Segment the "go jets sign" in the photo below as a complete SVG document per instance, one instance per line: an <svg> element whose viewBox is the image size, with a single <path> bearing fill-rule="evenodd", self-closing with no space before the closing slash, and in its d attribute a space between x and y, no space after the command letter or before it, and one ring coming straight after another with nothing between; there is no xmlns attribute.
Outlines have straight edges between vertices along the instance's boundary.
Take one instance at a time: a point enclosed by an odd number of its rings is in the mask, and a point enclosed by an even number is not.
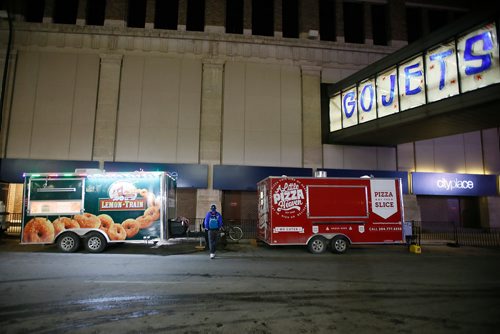
<svg viewBox="0 0 500 334"><path fill-rule="evenodd" d="M449 41L431 48L404 61L359 82L336 93L331 97L329 106L330 132L353 126L433 102L500 82L499 48L495 23L491 23Z"/></svg>

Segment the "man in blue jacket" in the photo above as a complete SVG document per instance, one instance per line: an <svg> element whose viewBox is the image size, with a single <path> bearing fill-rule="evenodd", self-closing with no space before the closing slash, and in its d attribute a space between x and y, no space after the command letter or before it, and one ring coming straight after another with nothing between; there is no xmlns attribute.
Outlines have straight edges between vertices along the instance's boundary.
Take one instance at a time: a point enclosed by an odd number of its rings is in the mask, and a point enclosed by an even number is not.
<svg viewBox="0 0 500 334"><path fill-rule="evenodd" d="M204 221L204 227L207 232L208 230L208 237L210 252L210 258L213 259L215 258L216 247L219 231L223 225L222 220L222 216L217 210L215 205L211 205L210 211L207 214Z"/></svg>

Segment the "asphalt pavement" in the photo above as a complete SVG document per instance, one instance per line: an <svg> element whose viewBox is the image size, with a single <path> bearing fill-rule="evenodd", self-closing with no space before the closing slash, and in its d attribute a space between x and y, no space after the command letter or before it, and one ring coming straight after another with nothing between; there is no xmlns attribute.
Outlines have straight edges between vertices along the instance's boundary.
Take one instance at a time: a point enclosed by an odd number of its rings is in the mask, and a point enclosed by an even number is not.
<svg viewBox="0 0 500 334"><path fill-rule="evenodd" d="M113 245L100 254L90 254L83 250L69 254L60 253L56 246L20 245L16 238L0 239L0 333L297 333L473 333L499 333L500 323L500 250L492 248L452 247L444 245L423 246L421 254L410 253L406 247L391 245L369 246L354 246L345 254L309 254L304 246L272 247L249 241L228 244L226 248L218 250L216 259L210 260L207 251L200 249L199 239L175 239L162 246L129 244Z"/></svg>

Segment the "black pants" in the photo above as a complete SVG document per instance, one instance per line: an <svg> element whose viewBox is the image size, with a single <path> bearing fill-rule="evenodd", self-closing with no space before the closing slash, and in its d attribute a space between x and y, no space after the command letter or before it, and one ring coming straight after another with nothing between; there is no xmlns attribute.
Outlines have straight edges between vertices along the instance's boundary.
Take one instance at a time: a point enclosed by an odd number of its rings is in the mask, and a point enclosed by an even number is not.
<svg viewBox="0 0 500 334"><path fill-rule="evenodd" d="M218 230L209 230L208 233L208 242L211 255L212 253L213 255L216 251L217 244L219 232Z"/></svg>

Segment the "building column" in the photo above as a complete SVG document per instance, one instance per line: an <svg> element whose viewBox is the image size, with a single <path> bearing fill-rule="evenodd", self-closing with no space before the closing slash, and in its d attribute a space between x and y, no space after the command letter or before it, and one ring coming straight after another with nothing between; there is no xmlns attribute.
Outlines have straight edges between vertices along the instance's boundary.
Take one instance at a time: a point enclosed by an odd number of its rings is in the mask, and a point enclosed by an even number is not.
<svg viewBox="0 0 500 334"><path fill-rule="evenodd" d="M371 3L365 3L363 4L364 22L364 43L368 45L373 45L374 43L373 38L373 34L372 13L372 7Z"/></svg>
<svg viewBox="0 0 500 334"><path fill-rule="evenodd" d="M336 41L340 43L344 43L345 42L344 23L343 1L335 1L335 13L336 17L335 20L336 28L335 26L336 36Z"/></svg>
<svg viewBox="0 0 500 334"><path fill-rule="evenodd" d="M147 0L146 3L146 8L145 27L147 29L152 29L154 28L155 16L155 0Z"/></svg>
<svg viewBox="0 0 500 334"><path fill-rule="evenodd" d="M404 46L408 44L407 30L406 23L406 11L405 0L395 0L391 1L388 1L387 5L388 7L388 13L387 17L389 21L388 42L388 46L400 47Z"/></svg>
<svg viewBox="0 0 500 334"><path fill-rule="evenodd" d="M274 36L275 38L279 38L283 37L283 25L282 23L283 17L282 0L274 0L273 13Z"/></svg>
<svg viewBox="0 0 500 334"><path fill-rule="evenodd" d="M105 10L105 15L104 26L113 27L119 27L123 28L126 27L127 23L128 4L127 0L107 0Z"/></svg>
<svg viewBox="0 0 500 334"><path fill-rule="evenodd" d="M226 15L225 10L226 10L225 5L225 1L206 1L205 6L205 32L210 33L225 33L225 19Z"/></svg>
<svg viewBox="0 0 500 334"><path fill-rule="evenodd" d="M179 0L178 7L178 23L177 30L180 31L186 31L187 19L187 0Z"/></svg>
<svg viewBox="0 0 500 334"><path fill-rule="evenodd" d="M310 66L301 66L302 76L302 117L303 163L303 167L316 168L323 168L323 160L321 136L321 93L320 89L321 79L321 71L320 67Z"/></svg>
<svg viewBox="0 0 500 334"><path fill-rule="evenodd" d="M208 185L207 189L198 189L197 194L196 218L203 218L209 209L211 204L216 204L219 210L221 209L222 191L213 189L213 166L221 163L222 123L223 88L224 68L224 61L213 59L206 59L203 61L202 82L202 96L200 126L200 164L208 164Z"/></svg>
<svg viewBox="0 0 500 334"><path fill-rule="evenodd" d="M77 17L76 21L76 25L80 26L84 26L86 23L86 16L87 0L79 0L78 2Z"/></svg>
<svg viewBox="0 0 500 334"><path fill-rule="evenodd" d="M244 1L243 16L243 34L246 35L252 35L252 0L242 0Z"/></svg>
<svg viewBox="0 0 500 334"><path fill-rule="evenodd" d="M303 39L314 38L319 35L319 1L311 1L299 0L299 38Z"/></svg>
<svg viewBox="0 0 500 334"><path fill-rule="evenodd" d="M54 6L54 0L46 0L45 2L44 13L42 22L45 23L51 23L53 22Z"/></svg>
<svg viewBox="0 0 500 334"><path fill-rule="evenodd" d="M0 151L1 149L0 156L2 158L7 158L7 144L9 128L12 101L14 85L15 72L17 60L17 50L11 50L9 57L9 65L7 70L5 91L2 112L2 119L0 133L1 134L0 139ZM6 59L6 55L2 55L0 58L0 66L3 70L5 63ZM0 79L0 84L2 84L3 76Z"/></svg>
<svg viewBox="0 0 500 334"><path fill-rule="evenodd" d="M92 161L113 161L114 159L117 119L120 83L121 77L122 55L114 54L100 54L100 67L97 106L95 119L94 138L92 157Z"/></svg>

